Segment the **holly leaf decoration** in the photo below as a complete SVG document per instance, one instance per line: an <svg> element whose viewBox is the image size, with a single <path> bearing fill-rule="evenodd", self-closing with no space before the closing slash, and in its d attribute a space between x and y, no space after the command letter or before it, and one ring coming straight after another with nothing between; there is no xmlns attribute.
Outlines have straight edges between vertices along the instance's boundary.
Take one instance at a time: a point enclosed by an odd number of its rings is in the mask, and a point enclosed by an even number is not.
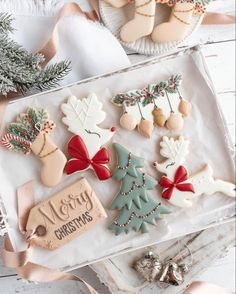
<svg viewBox="0 0 236 294"><path fill-rule="evenodd" d="M196 0L196 3L198 3L203 6L207 6L212 0Z"/></svg>
<svg viewBox="0 0 236 294"><path fill-rule="evenodd" d="M145 97L145 92L141 89L136 89L134 90L128 91L127 93L123 93L116 95L113 99L112 97L112 102L118 106L122 106L124 105L128 107L130 106L134 106L138 103L136 102L140 102L141 99Z"/></svg>
<svg viewBox="0 0 236 294"><path fill-rule="evenodd" d="M124 102L125 98L125 94L119 94L115 96L112 100L112 102L118 106L122 106Z"/></svg>

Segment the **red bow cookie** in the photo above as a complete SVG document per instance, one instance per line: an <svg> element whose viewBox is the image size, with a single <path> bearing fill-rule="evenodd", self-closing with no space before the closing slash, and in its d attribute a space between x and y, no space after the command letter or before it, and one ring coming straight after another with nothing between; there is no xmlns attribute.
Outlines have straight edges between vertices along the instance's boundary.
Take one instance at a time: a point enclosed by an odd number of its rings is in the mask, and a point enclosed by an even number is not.
<svg viewBox="0 0 236 294"><path fill-rule="evenodd" d="M188 191L194 193L195 193L195 191L193 185L190 183L182 183L185 182L188 178L188 174L186 168L183 166L179 166L179 167L177 170L173 181L166 177L162 177L160 181L160 185L164 188L167 188L163 191L162 196L163 198L168 200L171 198L174 188L175 188L181 191Z"/></svg>
<svg viewBox="0 0 236 294"><path fill-rule="evenodd" d="M87 169L90 165L92 166L99 180L105 180L109 179L112 175L109 169L105 166L109 161L109 155L107 149L103 147L96 153L92 159L90 159L88 151L84 142L80 136L76 135L77 136L72 137L68 144L68 152L71 156L75 157L74 158L68 161L66 167L66 173L69 175L75 172L80 171Z"/></svg>

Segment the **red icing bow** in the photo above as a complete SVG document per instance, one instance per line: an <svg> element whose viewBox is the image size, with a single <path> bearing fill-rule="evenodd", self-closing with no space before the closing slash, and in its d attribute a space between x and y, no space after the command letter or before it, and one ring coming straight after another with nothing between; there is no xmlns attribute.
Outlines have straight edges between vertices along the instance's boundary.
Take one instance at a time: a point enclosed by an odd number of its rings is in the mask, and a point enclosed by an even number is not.
<svg viewBox="0 0 236 294"><path fill-rule="evenodd" d="M68 175L69 175L77 171L81 171L86 169L91 165L99 179L100 180L106 180L112 176L112 175L109 169L105 166L109 161L109 155L107 149L103 147L96 153L92 159L90 159L88 151L84 142L80 136L76 135L76 136L72 137L68 144L68 152L71 156L75 157L74 158L68 161L66 167L66 171Z"/></svg>
<svg viewBox="0 0 236 294"><path fill-rule="evenodd" d="M186 168L183 166L179 166L176 172L174 179L174 181L171 180L166 177L162 177L160 181L160 185L165 188L167 189L163 191L162 196L164 198L168 200L171 198L174 188L175 188L181 191L188 191L194 193L195 193L193 185L190 183L181 183L188 179L188 174Z"/></svg>

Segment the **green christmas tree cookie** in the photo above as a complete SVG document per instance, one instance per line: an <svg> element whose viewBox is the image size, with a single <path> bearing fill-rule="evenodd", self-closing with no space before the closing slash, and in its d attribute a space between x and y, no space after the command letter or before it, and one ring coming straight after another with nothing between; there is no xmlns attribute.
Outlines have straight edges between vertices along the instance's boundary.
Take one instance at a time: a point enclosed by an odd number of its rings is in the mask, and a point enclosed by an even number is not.
<svg viewBox="0 0 236 294"><path fill-rule="evenodd" d="M144 233L148 231L148 224L156 225L155 219L161 219L161 215L171 213L170 209L154 201L149 195L148 190L152 190L157 184L156 180L139 170L139 169L143 167L143 160L140 158L134 155L118 143L115 143L114 146L118 156L118 167L112 178L122 182L121 189L111 205L111 209L117 209L121 210L119 217L114 221L110 227L110 229L115 231L116 235L118 235L123 232L127 233L131 230L139 231L140 230Z"/></svg>

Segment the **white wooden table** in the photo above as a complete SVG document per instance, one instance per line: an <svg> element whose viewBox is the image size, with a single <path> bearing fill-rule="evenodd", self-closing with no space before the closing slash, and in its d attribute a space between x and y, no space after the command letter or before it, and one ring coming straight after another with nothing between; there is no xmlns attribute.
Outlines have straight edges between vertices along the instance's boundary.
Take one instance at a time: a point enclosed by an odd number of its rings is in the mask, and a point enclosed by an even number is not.
<svg viewBox="0 0 236 294"><path fill-rule="evenodd" d="M235 54L234 30L232 26L228 27L222 26L216 26L207 28L201 28L188 43L195 44L200 42L204 44L203 49L214 82L217 90L219 99L223 109L229 129L234 140L235 128L235 59ZM206 262L193 273L192 279L202 280L218 284L233 290L235 289L235 267L234 263L235 259L234 240L234 224L226 224L215 228L208 229L204 234L205 238L209 238L209 242L203 249L200 245L196 250L200 257L204 257ZM22 293L57 294L67 293L71 294L76 293L87 293L85 289L78 283L74 282L65 282L51 283L43 285L29 284L23 283L21 279L17 277L13 270L6 269L0 265L0 294ZM111 292L101 283L91 268L87 267L74 272L84 278L95 287L98 292L102 294L107 294ZM221 11L231 12L234 6L234 0L215 1L216 6L225 7ZM146 57L135 54L129 54L132 62L142 61ZM148 294L157 292L152 292L151 287L147 287L145 291ZM177 288L171 293L180 293ZM227 237L224 233L228 233ZM3 242L1 238L0 244Z"/></svg>

